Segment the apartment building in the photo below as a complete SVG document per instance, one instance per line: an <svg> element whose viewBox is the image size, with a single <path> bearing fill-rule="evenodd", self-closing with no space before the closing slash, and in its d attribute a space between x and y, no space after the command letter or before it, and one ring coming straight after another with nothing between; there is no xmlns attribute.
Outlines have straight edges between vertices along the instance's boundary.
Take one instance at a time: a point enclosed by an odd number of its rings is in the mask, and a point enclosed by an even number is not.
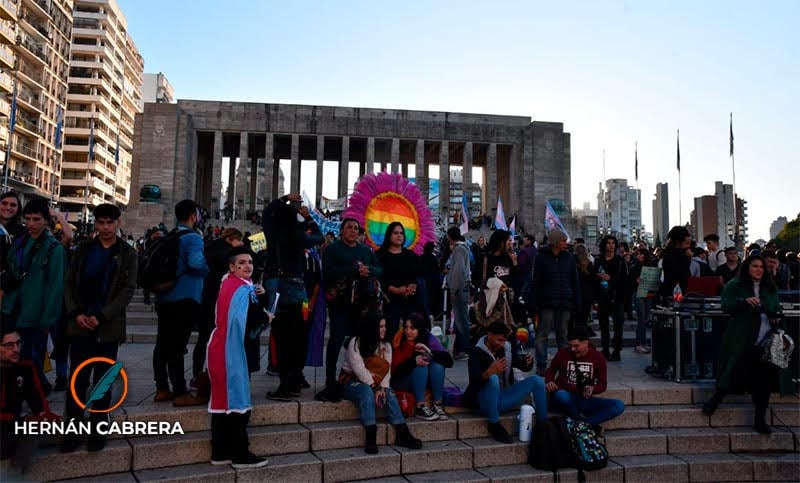
<svg viewBox="0 0 800 483"><path fill-rule="evenodd" d="M68 210L72 221L89 220L92 208L104 202L127 206L130 197L131 163L135 113L139 111L144 64L142 57L128 32L126 19L115 0L74 0L72 37L64 134L64 155L60 199L62 207Z"/></svg>
<svg viewBox="0 0 800 483"><path fill-rule="evenodd" d="M61 159L59 124L62 120L66 101L73 0L0 0L0 119L0 158L2 162L2 190L17 190L24 199L33 194L56 201L59 195Z"/></svg>

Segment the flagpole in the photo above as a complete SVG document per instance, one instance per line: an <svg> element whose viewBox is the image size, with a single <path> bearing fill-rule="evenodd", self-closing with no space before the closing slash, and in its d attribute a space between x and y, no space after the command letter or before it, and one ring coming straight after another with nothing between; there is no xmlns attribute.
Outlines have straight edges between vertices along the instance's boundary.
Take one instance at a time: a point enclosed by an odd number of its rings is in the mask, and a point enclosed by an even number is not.
<svg viewBox="0 0 800 483"><path fill-rule="evenodd" d="M9 120L9 134L6 149L6 155L5 157L3 190L4 192L9 190L8 178L9 176L9 167L13 137L16 122L16 108L17 86L17 81L15 77L14 82L11 110Z"/></svg>
<svg viewBox="0 0 800 483"><path fill-rule="evenodd" d="M737 216L736 182L735 171L735 160L733 140L732 119L732 111L730 114L730 152L732 171L733 211L733 221L735 238L734 242L738 251L739 226Z"/></svg>
<svg viewBox="0 0 800 483"><path fill-rule="evenodd" d="M677 165L678 171L679 193L679 214L678 225L680 226L682 223L682 194L681 181L680 158L679 135L679 128L677 131Z"/></svg>

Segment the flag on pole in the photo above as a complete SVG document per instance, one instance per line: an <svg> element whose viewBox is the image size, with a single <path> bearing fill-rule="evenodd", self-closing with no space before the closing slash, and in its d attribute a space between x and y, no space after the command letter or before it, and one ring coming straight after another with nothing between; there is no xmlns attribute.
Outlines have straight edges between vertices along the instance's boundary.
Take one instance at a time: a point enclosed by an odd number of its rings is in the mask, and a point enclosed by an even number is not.
<svg viewBox="0 0 800 483"><path fill-rule="evenodd" d="M734 138L732 126L732 112L730 115L730 125L729 146L729 156L732 157L734 156Z"/></svg>
<svg viewBox="0 0 800 483"><path fill-rule="evenodd" d="M15 81L13 88L13 91L10 116L9 121L9 132L13 134L16 122L17 104L17 85Z"/></svg>
<svg viewBox="0 0 800 483"><path fill-rule="evenodd" d="M89 144L88 157L89 161L94 161L94 149L95 145L94 136L94 120L91 120L90 127Z"/></svg>
<svg viewBox="0 0 800 483"><path fill-rule="evenodd" d="M638 181L638 140L635 145L635 179L637 183Z"/></svg>
<svg viewBox="0 0 800 483"><path fill-rule="evenodd" d="M548 200L546 204L545 222L544 220L545 227L548 232L553 230L558 229L563 232L566 236L568 241L570 240L570 236L560 220L559 216L555 212Z"/></svg>
<svg viewBox="0 0 800 483"><path fill-rule="evenodd" d="M677 132L677 169L680 173L680 154L679 135L679 129Z"/></svg>
<svg viewBox="0 0 800 483"><path fill-rule="evenodd" d="M507 225L502 202L501 197L498 196L497 209L496 211L495 224L496 229L509 230Z"/></svg>
<svg viewBox="0 0 800 483"><path fill-rule="evenodd" d="M61 149L62 145L63 118L63 110L60 104L57 108L57 123L56 127L54 144L56 149Z"/></svg>
<svg viewBox="0 0 800 483"><path fill-rule="evenodd" d="M461 217L460 232L462 236L466 234L469 230L469 213L467 200L467 196L466 192L462 192L462 196Z"/></svg>
<svg viewBox="0 0 800 483"><path fill-rule="evenodd" d="M509 226L509 230L511 233L512 237L515 237L516 235L516 217L515 215L512 219L511 223Z"/></svg>

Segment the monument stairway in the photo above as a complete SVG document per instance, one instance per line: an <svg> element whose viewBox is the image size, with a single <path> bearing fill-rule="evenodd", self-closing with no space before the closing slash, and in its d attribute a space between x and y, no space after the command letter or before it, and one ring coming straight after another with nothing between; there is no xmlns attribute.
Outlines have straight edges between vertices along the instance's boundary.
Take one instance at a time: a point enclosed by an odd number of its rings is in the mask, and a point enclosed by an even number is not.
<svg viewBox="0 0 800 483"><path fill-rule="evenodd" d="M268 401L254 391L254 408L248 428L252 452L269 457L269 464L263 468L244 470L210 465L210 420L205 407L175 408L168 404L146 401L137 406L125 406L113 417L121 421L181 421L185 436L120 437L110 440L102 452L90 453L82 449L72 454L61 454L55 445L39 450L25 478L34 482L55 480L137 482L158 481L215 482L279 481L332 482L377 479L381 481L576 481L576 470L541 471L526 465L528 443L499 444L488 437L486 420L460 408L448 408L451 416L447 421L426 422L412 419L408 423L413 434L425 442L420 451L394 447L394 429L379 418L379 455L366 455L363 450L364 434L355 405L349 402L325 403L310 400L311 391L306 389L300 401L282 402ZM773 396L769 416L773 424L783 421L789 428L775 426L772 435L761 435L751 429L753 410L746 397L730 397L710 419L701 413L700 406L714 389L709 385L644 382L636 385L613 385L605 395L621 399L628 405L623 415L603 425L610 459L607 469L587 473L588 481L797 481L800 477L800 453L791 433L800 434L800 404L798 398ZM515 415L510 413L501 418L507 429L516 434Z"/></svg>

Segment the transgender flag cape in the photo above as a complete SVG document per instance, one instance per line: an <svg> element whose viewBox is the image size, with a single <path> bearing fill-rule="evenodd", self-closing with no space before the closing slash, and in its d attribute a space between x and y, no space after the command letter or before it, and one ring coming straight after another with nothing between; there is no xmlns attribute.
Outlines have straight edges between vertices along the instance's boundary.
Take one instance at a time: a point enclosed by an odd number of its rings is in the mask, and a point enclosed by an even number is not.
<svg viewBox="0 0 800 483"><path fill-rule="evenodd" d="M237 277L226 275L223 279L216 306L216 326L211 334L207 349L207 363L211 389L211 395L208 409L210 413L243 413L252 409L247 360L244 347L245 329L249 305L255 294L252 283Z"/></svg>

